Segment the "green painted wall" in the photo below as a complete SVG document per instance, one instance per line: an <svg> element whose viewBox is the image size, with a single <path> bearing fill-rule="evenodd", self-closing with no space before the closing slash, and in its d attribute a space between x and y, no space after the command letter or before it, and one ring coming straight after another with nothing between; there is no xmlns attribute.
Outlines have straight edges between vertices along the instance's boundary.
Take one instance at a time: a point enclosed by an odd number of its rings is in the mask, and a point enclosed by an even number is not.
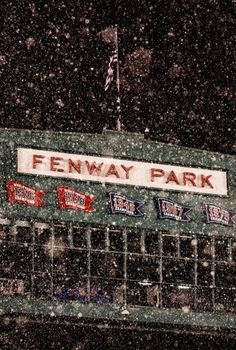
<svg viewBox="0 0 236 350"><path fill-rule="evenodd" d="M0 138L0 162L1 166L0 187L0 215L15 218L25 217L47 222L52 220L69 221L149 229L181 231L187 233L200 233L204 234L213 233L228 236L236 236L236 228L212 224L205 224L201 206L204 202L218 204L228 210L236 211L236 157L204 151L173 146L144 140L141 135L124 133L109 132L99 135L19 130L13 130L1 129ZM113 157L122 159L194 167L206 168L227 171L228 185L228 197L195 194L191 193L161 191L154 189L135 188L130 186L124 187L118 185L82 182L61 178L17 174L17 159L16 151L17 147L27 147L31 148L88 155ZM105 306L83 305L75 303L62 303L54 301L31 301L20 298L0 296L0 305L3 313L25 313L37 315L74 316L79 315L79 317L115 320L126 320L145 322L188 324L210 327L234 329L235 325L235 316L231 314L190 313L186 314L177 310L157 310L153 308L129 308L130 316L122 316L118 308L109 305ZM96 195L98 199L93 203L97 211L92 213L77 212L70 210L62 210L58 208L56 190L58 184L69 186L86 193ZM49 192L44 198L45 207L41 208L27 206L20 204L11 205L7 202L6 183L7 179L14 179L39 189L43 189ZM145 200L146 204L143 208L145 215L140 218L134 218L108 213L106 191L117 191L137 199ZM153 196L164 196L193 207L192 221L188 223L182 223L169 220L159 220L154 207Z"/></svg>
<svg viewBox="0 0 236 350"><path fill-rule="evenodd" d="M5 296L0 298L0 306L2 313L27 314L32 314L37 316L44 315L54 317L58 317L62 316L67 317L76 317L79 319L93 319L115 321L124 321L163 324L188 325L203 327L210 329L226 329L235 331L236 323L236 319L235 315L229 314L214 314L214 316L210 313L197 313L191 312L185 313L178 310L158 310L154 308L129 308L129 315L122 315L121 310L117 307L109 305L87 305L76 303L65 303L65 304L54 302L38 300L36 301L23 300L18 298L10 298Z"/></svg>
<svg viewBox="0 0 236 350"><path fill-rule="evenodd" d="M1 170L0 187L1 191L0 202L0 212L1 216L27 217L34 218L40 221L59 220L65 221L86 222L97 224L111 225L163 230L176 230L187 233L200 233L205 234L214 232L223 235L236 235L236 228L213 224L205 224L202 209L202 203L213 203L229 210L236 211L236 157L227 155L199 150L180 147L144 140L141 135L127 133L107 132L100 135L21 130L13 130L1 129L0 138L0 158ZM177 165L189 167L204 168L227 171L228 187L228 196L224 197L183 192L174 192L119 185L82 182L73 179L57 178L42 176L25 175L17 173L17 167L16 151L17 147L25 147L70 153L112 157L121 159ZM97 212L87 213L70 210L62 210L58 208L56 192L56 186L60 184L70 186L80 191L98 196L94 203ZM14 179L39 189L43 189L49 191L44 197L44 208L31 207L20 204L11 205L7 201L5 184L7 179ZM192 221L188 223L182 223L169 220L158 220L153 201L153 196L161 196L170 198L176 201L193 207ZM133 198L147 201L143 207L144 217L134 218L122 215L110 214L107 207L106 191L118 191Z"/></svg>

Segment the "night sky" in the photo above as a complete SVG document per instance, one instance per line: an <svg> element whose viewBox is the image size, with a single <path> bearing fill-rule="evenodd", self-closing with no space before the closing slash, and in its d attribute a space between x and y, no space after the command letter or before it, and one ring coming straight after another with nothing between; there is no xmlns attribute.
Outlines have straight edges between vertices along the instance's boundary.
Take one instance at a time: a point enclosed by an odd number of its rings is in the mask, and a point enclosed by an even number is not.
<svg viewBox="0 0 236 350"><path fill-rule="evenodd" d="M157 141L236 155L236 1L231 0L46 0L0 0L0 127L93 133L101 133L104 128L116 129L116 101L117 93L115 81L106 93L104 87L112 46L105 40L104 33L114 26L118 25L122 121L124 131L144 133L147 128L146 138ZM89 332L87 328L80 330L81 344L77 346L78 338L78 328L51 326L26 325L16 324L17 320L11 322L7 319L0 324L0 349L15 349L25 336L23 349L41 349L48 343L54 343L47 349L104 349L119 349L156 349L157 344L164 349L197 349L235 348L235 340L223 335L192 336L149 332L142 336L136 331L96 329ZM33 347L32 342L45 345Z"/></svg>
<svg viewBox="0 0 236 350"><path fill-rule="evenodd" d="M121 86L121 99L123 130L143 133L145 129L149 128L148 138L164 142L233 154L236 154L235 130L236 122L235 104L236 98L236 4L231 0L173 0L123 1L113 0L79 1L71 0L31 1L17 0L13 1L1 0L0 9L0 70L1 74L0 127L100 133L104 127L115 129L116 123L116 85L114 81L108 92L103 91L111 48L100 33L111 26L118 25Z"/></svg>

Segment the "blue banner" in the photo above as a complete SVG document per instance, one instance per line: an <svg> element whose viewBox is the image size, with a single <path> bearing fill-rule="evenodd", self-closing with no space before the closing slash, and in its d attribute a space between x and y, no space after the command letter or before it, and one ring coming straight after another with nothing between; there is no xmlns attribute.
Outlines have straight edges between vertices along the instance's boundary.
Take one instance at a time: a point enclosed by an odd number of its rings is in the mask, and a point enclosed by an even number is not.
<svg viewBox="0 0 236 350"><path fill-rule="evenodd" d="M145 203L138 200L135 200L127 197L123 195L112 192L108 192L109 198L109 208L111 213L122 214L137 217L143 216L144 214L140 209Z"/></svg>
<svg viewBox="0 0 236 350"><path fill-rule="evenodd" d="M210 203L208 204L204 204L204 208L203 208L206 220L206 223L212 223L224 225L229 226L234 226L236 223L236 212L226 210L216 205Z"/></svg>
<svg viewBox="0 0 236 350"><path fill-rule="evenodd" d="M157 197L153 198L158 215L159 219L171 219L177 221L188 222L192 219L188 216L192 213L192 208L190 207L184 206L167 198Z"/></svg>

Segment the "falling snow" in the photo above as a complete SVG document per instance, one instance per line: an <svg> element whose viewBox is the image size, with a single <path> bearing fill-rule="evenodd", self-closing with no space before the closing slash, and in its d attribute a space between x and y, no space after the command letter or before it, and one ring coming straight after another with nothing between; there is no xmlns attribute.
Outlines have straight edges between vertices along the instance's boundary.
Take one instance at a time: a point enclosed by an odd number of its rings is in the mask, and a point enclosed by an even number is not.
<svg viewBox="0 0 236 350"><path fill-rule="evenodd" d="M236 86L235 82L236 66L236 2L232 0L164 0L130 1L116 0L76 1L54 0L48 1L2 0L0 4L0 66L1 90L0 127L4 128L101 134L106 129L117 130L117 87L114 80L108 92L103 90L116 29L118 34L121 122L121 131L144 134L146 139L175 145L236 155ZM56 349L60 350L127 349L236 349L235 329L219 332L218 323L221 316L226 314L230 323L235 315L235 281L236 245L235 236L220 239L215 232L205 240L201 232L186 237L174 227L168 234L160 235L156 228L159 242L148 240L148 234L137 238L136 232L120 231L116 227L126 225L127 217L116 217L111 219L111 227L103 230L83 226L80 233L86 232L86 238L78 242L74 235L74 226L50 226L51 218L41 227L35 228L31 219L17 228L14 220L11 230L8 220L0 225L1 262L0 291L6 303L13 297L22 301L20 310L15 314L15 305L9 306L7 314L1 303L0 315L1 323L0 350L39 350ZM213 311L218 315L214 327L191 328L189 324L190 317L196 317L196 323L211 317ZM113 157L114 138L105 146L104 155ZM30 258L33 273L28 280L24 280ZM235 198L235 171L230 176L232 194ZM68 277L72 268L84 278ZM11 140L5 148L14 151L15 143ZM215 154L211 159L212 166L221 158ZM121 323L110 320L115 311ZM126 136L132 149L138 144ZM156 314L159 320L158 329L152 319ZM45 143L51 144L51 134L46 135ZM93 194L93 187L88 180L87 189ZM37 302L38 315L30 302ZM166 325L171 314L175 323ZM38 188L42 185L39 179L33 184ZM234 211L235 199L228 201ZM183 316L185 326L173 326L180 324ZM102 182L101 188L105 192L106 184ZM106 305L106 317L101 312ZM188 194L181 197L188 202ZM159 195L165 196L166 192L159 191ZM27 235L30 228L35 234ZM139 221L135 228L143 227ZM131 313L137 319L131 321ZM98 152L91 147L93 155ZM196 198L196 207L200 204ZM142 317L142 324L137 322Z"/></svg>

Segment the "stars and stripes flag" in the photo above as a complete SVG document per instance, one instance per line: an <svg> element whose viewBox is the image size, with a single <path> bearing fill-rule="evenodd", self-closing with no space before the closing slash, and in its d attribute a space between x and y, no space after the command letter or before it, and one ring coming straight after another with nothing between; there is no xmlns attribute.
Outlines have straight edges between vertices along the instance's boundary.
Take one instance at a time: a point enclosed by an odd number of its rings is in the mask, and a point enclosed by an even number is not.
<svg viewBox="0 0 236 350"><path fill-rule="evenodd" d="M116 95L117 93L116 101L117 105L116 112L116 127L117 131L121 131L122 124L121 121L122 120L121 113L120 91L120 85L119 64L119 60L118 39L118 28L116 24L115 28L111 27L104 31L104 39L105 37L109 40L105 40L110 43L112 43L113 49L113 50L110 57L109 62L106 79L104 87L105 92L108 90L113 80L116 79L116 89L117 87Z"/></svg>
<svg viewBox="0 0 236 350"><path fill-rule="evenodd" d="M104 89L106 92L109 88L111 84L114 79L114 71L116 67L116 65L118 61L118 53L117 48L114 48L114 49L110 58L109 63L107 74L106 80L105 82Z"/></svg>

